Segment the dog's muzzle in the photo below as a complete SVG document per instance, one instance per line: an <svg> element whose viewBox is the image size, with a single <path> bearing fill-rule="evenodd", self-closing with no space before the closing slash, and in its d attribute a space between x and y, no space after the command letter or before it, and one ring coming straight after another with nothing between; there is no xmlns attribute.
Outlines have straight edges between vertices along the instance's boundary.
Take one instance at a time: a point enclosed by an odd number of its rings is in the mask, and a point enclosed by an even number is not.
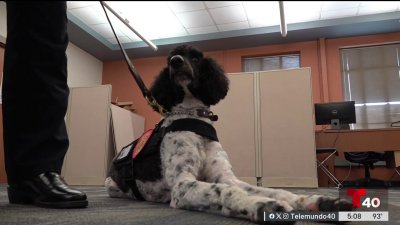
<svg viewBox="0 0 400 225"><path fill-rule="evenodd" d="M185 61L183 57L180 55L175 55L171 57L170 61L170 65L175 69L177 69L183 66Z"/></svg>
<svg viewBox="0 0 400 225"><path fill-rule="evenodd" d="M170 58L170 74L171 78L175 80L175 82L180 83L183 81L189 81L193 79L193 70L190 63L186 61L184 57L180 55L175 55Z"/></svg>

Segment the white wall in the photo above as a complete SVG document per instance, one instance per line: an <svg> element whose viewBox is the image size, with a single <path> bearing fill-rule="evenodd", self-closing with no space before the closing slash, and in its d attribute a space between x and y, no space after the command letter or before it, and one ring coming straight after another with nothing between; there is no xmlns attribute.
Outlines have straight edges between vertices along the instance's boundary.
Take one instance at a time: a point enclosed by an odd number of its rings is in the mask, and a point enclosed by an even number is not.
<svg viewBox="0 0 400 225"><path fill-rule="evenodd" d="M76 46L70 42L67 49L68 65L68 85L71 87L76 87L89 86L100 85L102 82L102 73L103 63L99 60L94 57ZM0 41L5 42L5 38L7 34L6 25L6 5L4 1L0 1Z"/></svg>
<svg viewBox="0 0 400 225"><path fill-rule="evenodd" d="M99 60L94 57L76 46L70 42L67 49L68 65L68 85L71 87L78 87L100 85L102 82L102 77L103 63Z"/></svg>

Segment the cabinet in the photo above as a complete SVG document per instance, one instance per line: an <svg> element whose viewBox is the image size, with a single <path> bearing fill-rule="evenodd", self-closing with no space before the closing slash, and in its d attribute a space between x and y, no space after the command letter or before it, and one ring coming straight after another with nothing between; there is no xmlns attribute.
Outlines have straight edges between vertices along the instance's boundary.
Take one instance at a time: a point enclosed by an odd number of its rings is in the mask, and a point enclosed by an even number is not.
<svg viewBox="0 0 400 225"><path fill-rule="evenodd" d="M144 134L145 120L143 117L136 114L128 110L115 105L111 105L112 123L112 135L113 139L114 149L113 153L115 154L121 150L126 146L136 139L140 137L143 132Z"/></svg>
<svg viewBox="0 0 400 225"><path fill-rule="evenodd" d="M219 120L215 124L221 144L229 156L235 173L242 180L252 184L256 184L268 187L318 187L317 177L314 124L311 78L311 72L310 68L295 69L246 73L238 73L228 74L230 81L230 87L227 97L211 109L219 116Z"/></svg>
<svg viewBox="0 0 400 225"><path fill-rule="evenodd" d="M69 185L104 185L105 178L112 151L112 145L110 133L110 121L111 115L110 111L111 99L111 85L98 85L100 86L70 88L69 103L66 118L66 124L69 137L70 145L64 160L62 174Z"/></svg>
<svg viewBox="0 0 400 225"><path fill-rule="evenodd" d="M130 111L111 104L111 85L100 85L89 87L79 87L71 88L69 98L68 109L66 117L66 122L70 145L64 160L62 174L69 185L104 185L110 163L115 154L142 134L144 130L145 118Z"/></svg>
<svg viewBox="0 0 400 225"><path fill-rule="evenodd" d="M130 111L111 104L111 85L101 85L89 87L78 87L70 89L69 102L66 118L66 122L70 145L65 158L62 171L64 177L68 184L73 185L103 185L112 159L117 152L137 138L143 133L145 120L144 118Z"/></svg>

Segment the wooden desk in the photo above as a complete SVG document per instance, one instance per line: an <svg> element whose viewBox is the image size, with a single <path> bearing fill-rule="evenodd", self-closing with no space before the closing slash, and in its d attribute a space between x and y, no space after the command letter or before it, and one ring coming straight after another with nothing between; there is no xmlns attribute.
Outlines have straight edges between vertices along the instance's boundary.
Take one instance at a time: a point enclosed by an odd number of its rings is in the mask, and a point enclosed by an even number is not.
<svg viewBox="0 0 400 225"><path fill-rule="evenodd" d="M336 147L338 151L340 156L343 156L343 152L352 151L364 151L393 152L394 156L394 166L399 167L400 165L400 128L384 128L382 129L368 129L346 130L332 130L316 131L316 144L317 148L328 147Z"/></svg>
<svg viewBox="0 0 400 225"><path fill-rule="evenodd" d="M365 151L390 152L391 156L387 166L393 168L400 167L400 128L387 128L383 129L368 129L346 130L330 130L316 131L316 148L330 148L335 147L339 154L339 158L344 158L344 152ZM335 186L330 179L324 175L319 177L319 186ZM330 160L328 163L329 169L332 174L336 174L335 171L334 160Z"/></svg>

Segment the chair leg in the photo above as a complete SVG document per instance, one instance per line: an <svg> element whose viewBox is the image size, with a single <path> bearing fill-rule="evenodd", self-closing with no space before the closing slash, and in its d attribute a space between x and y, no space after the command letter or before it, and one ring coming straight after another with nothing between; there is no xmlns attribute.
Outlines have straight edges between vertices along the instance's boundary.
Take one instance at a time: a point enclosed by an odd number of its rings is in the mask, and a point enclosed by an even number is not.
<svg viewBox="0 0 400 225"><path fill-rule="evenodd" d="M368 164L366 164L364 165L365 173L365 178L369 180L371 178L370 173L370 168Z"/></svg>
<svg viewBox="0 0 400 225"><path fill-rule="evenodd" d="M372 186L374 187L387 186L387 182L386 182L382 180L371 178L370 169L371 169L371 165L367 164L364 165L365 171L365 177L363 181L361 181L361 185L364 186Z"/></svg>

